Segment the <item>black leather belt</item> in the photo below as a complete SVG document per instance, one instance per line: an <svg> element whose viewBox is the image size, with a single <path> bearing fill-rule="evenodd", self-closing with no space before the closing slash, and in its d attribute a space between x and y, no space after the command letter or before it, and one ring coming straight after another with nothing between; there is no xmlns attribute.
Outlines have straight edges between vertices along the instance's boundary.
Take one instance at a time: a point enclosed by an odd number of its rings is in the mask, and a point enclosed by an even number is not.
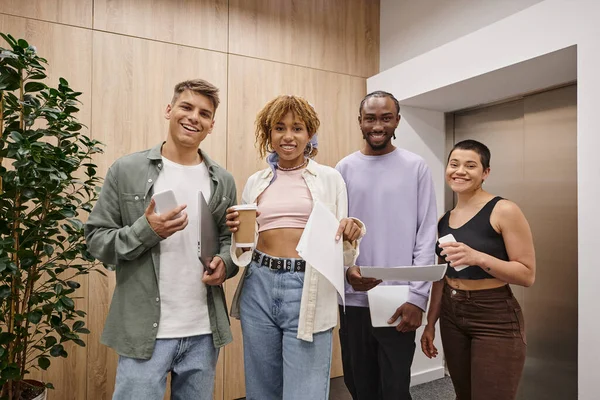
<svg viewBox="0 0 600 400"><path fill-rule="evenodd" d="M306 261L299 259L281 258L271 257L261 252L254 251L252 256L252 260L258 263L262 267L267 267L273 270L282 270L288 272L304 272L306 268Z"/></svg>

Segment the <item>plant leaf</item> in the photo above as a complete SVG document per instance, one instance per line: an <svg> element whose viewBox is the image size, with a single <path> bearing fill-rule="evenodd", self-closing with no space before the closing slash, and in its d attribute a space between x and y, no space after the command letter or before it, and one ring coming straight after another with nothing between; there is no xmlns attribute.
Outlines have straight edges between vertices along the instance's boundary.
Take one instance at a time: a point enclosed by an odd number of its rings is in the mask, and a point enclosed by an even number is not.
<svg viewBox="0 0 600 400"><path fill-rule="evenodd" d="M68 281L66 282L69 287L73 289L77 289L81 286L80 283L79 283L75 281Z"/></svg>
<svg viewBox="0 0 600 400"><path fill-rule="evenodd" d="M41 369L46 370L47 370L51 363L49 359L46 357L41 357L39 358L38 359L38 364Z"/></svg>
<svg viewBox="0 0 600 400"><path fill-rule="evenodd" d="M10 295L11 291L10 287L7 285L2 285L4 286L0 286L0 299L2 299L6 298Z"/></svg>
<svg viewBox="0 0 600 400"><path fill-rule="evenodd" d="M85 322L83 321L76 321L73 325L73 331L76 331L81 328L85 325Z"/></svg>
<svg viewBox="0 0 600 400"><path fill-rule="evenodd" d="M45 338L45 347L48 348L52 347L53 346L57 343L57 339L53 336L48 336L46 337Z"/></svg>
<svg viewBox="0 0 600 400"><path fill-rule="evenodd" d="M54 292L57 294L61 294L63 289L63 286L59 283L57 283L54 287Z"/></svg>
<svg viewBox="0 0 600 400"><path fill-rule="evenodd" d="M44 252L47 256L51 257L54 252L54 247L52 245L46 244L44 246Z"/></svg>
<svg viewBox="0 0 600 400"><path fill-rule="evenodd" d="M34 92L42 90L47 88L47 85L41 82L33 82L33 81L25 84L24 88L26 92Z"/></svg>
<svg viewBox="0 0 600 400"><path fill-rule="evenodd" d="M59 357L64 350L63 346L59 344L57 344L52 347L50 351L50 355L53 357Z"/></svg>
<svg viewBox="0 0 600 400"><path fill-rule="evenodd" d="M0 377L3 379L10 380L18 380L20 377L20 370L18 366L15 365L17 364L12 364L3 369L2 370Z"/></svg>
<svg viewBox="0 0 600 400"><path fill-rule="evenodd" d="M66 297L62 297L60 301L67 309L73 309L74 307L74 301L70 298Z"/></svg>
<svg viewBox="0 0 600 400"><path fill-rule="evenodd" d="M33 310L35 311L31 311L28 315L28 319L31 323L36 324L37 324L40 322L43 315L42 311L40 310Z"/></svg>

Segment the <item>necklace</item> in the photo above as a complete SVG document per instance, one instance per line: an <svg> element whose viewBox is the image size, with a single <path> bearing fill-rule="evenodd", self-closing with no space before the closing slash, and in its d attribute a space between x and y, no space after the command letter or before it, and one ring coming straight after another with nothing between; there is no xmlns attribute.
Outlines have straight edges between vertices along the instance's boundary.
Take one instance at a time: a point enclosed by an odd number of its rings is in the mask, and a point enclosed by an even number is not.
<svg viewBox="0 0 600 400"><path fill-rule="evenodd" d="M293 167L287 168L281 167L279 163L277 163L277 166L279 170L284 171L292 171L297 170L303 167L308 163L308 159L304 159L306 160L301 164Z"/></svg>

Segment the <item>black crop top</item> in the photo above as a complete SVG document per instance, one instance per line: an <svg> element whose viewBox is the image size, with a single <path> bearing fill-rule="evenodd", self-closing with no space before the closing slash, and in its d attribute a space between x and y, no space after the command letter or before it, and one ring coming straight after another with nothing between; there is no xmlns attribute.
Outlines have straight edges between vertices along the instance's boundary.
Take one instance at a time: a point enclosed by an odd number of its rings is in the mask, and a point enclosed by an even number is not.
<svg viewBox="0 0 600 400"><path fill-rule="evenodd" d="M442 237L451 233L457 241L464 243L475 250L482 252L502 260L508 261L508 256L502 235L495 231L490 222L490 216L495 206L502 198L498 196L491 200L474 216L459 228L455 229L449 227L450 210L440 220L438 224L438 237ZM457 271L449 266L445 275L450 278L468 279L475 280L494 278L493 276L486 272L480 266L469 266L471 267ZM441 248L436 245L436 254L440 256Z"/></svg>

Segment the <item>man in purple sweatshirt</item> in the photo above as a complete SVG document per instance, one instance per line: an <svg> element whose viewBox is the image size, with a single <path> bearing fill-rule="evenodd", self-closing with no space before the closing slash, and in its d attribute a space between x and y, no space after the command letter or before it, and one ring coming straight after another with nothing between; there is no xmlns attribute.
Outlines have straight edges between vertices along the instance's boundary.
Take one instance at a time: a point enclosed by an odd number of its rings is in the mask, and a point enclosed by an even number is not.
<svg viewBox="0 0 600 400"><path fill-rule="evenodd" d="M379 91L367 94L360 105L358 121L365 141L362 149L342 159L336 167L345 180L348 192L349 216L358 218L365 223L367 232L362 240L357 265L346 270L346 312L340 307L340 336L345 383L354 400L403 400L410 399L410 370L415 350L415 331L421 324L423 314L427 307L430 282L403 282L410 287L407 303L398 304L397 312L390 317L389 324L401 317L401 323L396 327L373 328L371 323L366 292L381 282L371 278L361 278L360 266L388 267L433 264L436 239L437 214L434 189L429 168L421 157L391 144L400 120L398 100L390 93Z"/></svg>

